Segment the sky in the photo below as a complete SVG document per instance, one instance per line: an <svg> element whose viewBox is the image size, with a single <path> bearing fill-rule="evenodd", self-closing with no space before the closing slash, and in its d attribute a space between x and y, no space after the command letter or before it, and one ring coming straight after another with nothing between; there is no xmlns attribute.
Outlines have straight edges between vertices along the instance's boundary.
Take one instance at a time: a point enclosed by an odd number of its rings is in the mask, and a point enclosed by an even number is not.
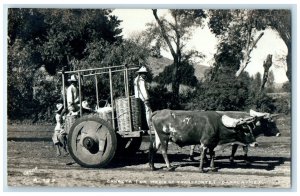
<svg viewBox="0 0 300 196"><path fill-rule="evenodd" d="M252 50L250 62L245 70L251 75L255 75L258 71L263 75L264 68L263 67L263 62L266 58L268 54L273 54L273 66L269 69L273 71L276 84L277 83L282 83L288 81L285 73L287 68L286 67L286 62L279 59L285 58L287 54L287 48L283 41L278 34L278 33L270 29L265 29L263 37L259 41L256 48ZM153 15L151 9L115 9L113 14L119 17L118 18L123 21L121 24L121 28L123 28L123 34L124 38L129 38L133 34L145 30L146 28L145 24L150 22L154 22L155 20ZM213 61L213 55L215 54L217 45L217 38L212 34L207 26L203 28L197 28L193 33L193 35L187 44L187 48L191 49L195 49L202 53L206 56L200 64L210 66ZM164 16L168 17L167 10L158 9L158 17ZM173 59L169 51L162 51L162 55L168 58ZM261 33L257 32L257 36Z"/></svg>

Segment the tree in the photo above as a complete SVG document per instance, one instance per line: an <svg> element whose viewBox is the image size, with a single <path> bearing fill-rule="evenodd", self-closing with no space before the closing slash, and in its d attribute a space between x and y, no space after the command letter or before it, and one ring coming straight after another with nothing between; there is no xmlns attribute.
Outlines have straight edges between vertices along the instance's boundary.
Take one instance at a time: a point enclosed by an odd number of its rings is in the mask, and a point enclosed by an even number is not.
<svg viewBox="0 0 300 196"><path fill-rule="evenodd" d="M243 72L239 78L234 77L234 73L230 67L226 67L219 70L218 77L211 81L208 74L205 79L197 90L197 95L193 101L196 107L192 109L207 110L219 110L224 111L229 110L238 111L246 109L247 105L248 98L250 90L251 79L247 73Z"/></svg>
<svg viewBox="0 0 300 196"><path fill-rule="evenodd" d="M31 64L30 55L30 46L25 44L22 40L19 39L15 41L13 46L9 45L8 48L8 56L7 81L8 115L9 119L19 119L31 113L29 106L31 105L32 95L32 78L34 71L35 67Z"/></svg>
<svg viewBox="0 0 300 196"><path fill-rule="evenodd" d="M257 72L254 77L252 84L253 84L253 89L255 92L259 92L258 91L261 87L262 81L262 77L260 73L261 72Z"/></svg>
<svg viewBox="0 0 300 196"><path fill-rule="evenodd" d="M288 54L286 59L288 68L287 71L287 76L290 81L291 55L291 10L265 10L260 9L256 10L210 10L210 17L209 26L213 33L214 33L221 39L220 43L225 42L232 46L238 44L240 49L236 51L239 58L239 64L236 73L237 77L244 69L250 61L250 56L251 52L255 47L257 43L263 34L264 33L260 33L257 37L257 32L269 27L277 31L283 40L286 44L288 49Z"/></svg>
<svg viewBox="0 0 300 196"><path fill-rule="evenodd" d="M50 72L55 73L55 69L61 69L62 65L70 69L74 69L74 62L81 61L87 54L95 52L90 50L87 46L92 44L96 44L100 51L101 49L120 40L121 40L121 29L119 28L120 22L116 17L109 14L113 11L105 9L96 9L92 10L88 9L74 9L66 10L56 9L54 10L40 10L44 14L46 23L51 24L51 25L48 31L47 39L40 48L42 57L47 63L44 63ZM99 58L103 57L102 54Z"/></svg>
<svg viewBox="0 0 300 196"><path fill-rule="evenodd" d="M238 77L243 71L246 67L250 61L250 55L252 51L256 46L258 42L263 35L261 32L257 37L256 20L257 22L257 13L253 10L209 10L210 15L209 26L212 32L218 37L220 41L218 47L217 53L215 56L215 61L214 69L212 75L212 80L217 73L219 68L223 66L231 66L236 73L235 76Z"/></svg>
<svg viewBox="0 0 300 196"><path fill-rule="evenodd" d="M267 89L269 93L273 93L275 91L274 80L274 75L272 69L268 74L268 79L266 85Z"/></svg>
<svg viewBox="0 0 300 196"><path fill-rule="evenodd" d="M286 81L288 82L285 82L282 86L283 93L284 92L291 92L291 87L290 82Z"/></svg>
<svg viewBox="0 0 300 196"><path fill-rule="evenodd" d="M47 72L53 75L64 66L68 70L72 69L79 64L87 64L82 61L89 55L99 48L99 50L106 51L103 49L123 39L120 35L121 31L119 27L120 22L116 16L111 15L111 10L101 9L96 10L72 9L8 9L8 95L8 115L10 118L31 117L25 113L33 114L38 105L45 103L44 99L51 96L55 97L55 91L46 91L50 89L56 89L56 85L45 80L38 84L46 88L40 88L39 95L36 103L33 98L33 85L35 72L44 64ZM55 100L46 101L49 107L55 105ZM97 43L97 47L87 47ZM97 58L103 59L105 55L103 55Z"/></svg>
<svg viewBox="0 0 300 196"><path fill-rule="evenodd" d="M292 50L291 21L291 10L285 9L275 9L273 10L256 10L260 19L257 26L263 29L267 27L269 27L277 31L280 36L286 45L288 50L287 57L286 55L287 68L286 75L290 82L291 80L291 72L292 60L291 53L292 55Z"/></svg>
<svg viewBox="0 0 300 196"><path fill-rule="evenodd" d="M268 81L268 77L270 74L269 75L269 70L272 65L272 55L269 54L263 64L264 70L263 79L261 89L261 91L263 91L266 83ZM272 83L274 80L274 76L272 71L273 80Z"/></svg>
<svg viewBox="0 0 300 196"><path fill-rule="evenodd" d="M173 99L178 101L179 91L179 86L180 84L178 71L182 65L182 58L184 53L184 49L185 43L189 38L191 34L193 28L197 27L202 25L203 19L207 17L203 10L182 10L184 9L179 10L173 9L175 10L169 10L172 20L168 21L167 19L163 17L159 18L157 13L157 9L153 9L152 11L157 24L149 24L148 32L150 32L150 38L158 40L163 40L162 44L166 45L170 51L173 58L172 83L171 81L172 89Z"/></svg>

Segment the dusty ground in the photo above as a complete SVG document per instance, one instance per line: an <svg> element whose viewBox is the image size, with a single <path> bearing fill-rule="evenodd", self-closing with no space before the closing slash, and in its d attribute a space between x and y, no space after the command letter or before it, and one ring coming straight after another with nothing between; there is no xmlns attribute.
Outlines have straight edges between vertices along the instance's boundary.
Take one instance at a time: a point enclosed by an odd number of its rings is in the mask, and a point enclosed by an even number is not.
<svg viewBox="0 0 300 196"><path fill-rule="evenodd" d="M196 188L210 187L227 188L290 188L291 184L291 157L290 118L284 117L278 120L278 127L282 133L282 137L260 137L256 140L260 143L259 147L249 149L249 154L253 163L249 166L242 161L242 149L238 149L235 166L230 164L228 158L231 148L226 148L216 152L216 165L218 168L218 172L198 173L199 161L188 161L188 147L180 148L171 144L169 148L170 160L177 168L174 172L167 172L162 156L159 153L156 158L156 162L155 166L160 169L157 171L150 171L148 166L147 149L149 143L145 137L140 150L137 154L130 156L119 156L111 163L109 168L103 169L89 169L83 168L74 162L70 156L64 157L56 157L54 148L51 141L51 136L53 127L49 126L30 126L8 125L7 180L8 186L38 187L42 186L53 187L95 187L112 188L116 187L129 188L170 187L179 188L183 187Z"/></svg>

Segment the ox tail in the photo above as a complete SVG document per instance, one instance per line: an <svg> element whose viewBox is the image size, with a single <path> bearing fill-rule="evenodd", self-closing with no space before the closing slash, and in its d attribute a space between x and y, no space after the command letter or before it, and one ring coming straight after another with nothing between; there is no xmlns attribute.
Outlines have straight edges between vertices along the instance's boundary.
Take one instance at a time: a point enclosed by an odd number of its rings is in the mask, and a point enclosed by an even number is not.
<svg viewBox="0 0 300 196"><path fill-rule="evenodd" d="M149 131L150 143L150 147L153 147L154 139L153 134L152 136L153 131L154 133L156 132L155 128L153 124L153 118L157 113L157 111L155 111L151 113L151 116L149 124Z"/></svg>
<svg viewBox="0 0 300 196"><path fill-rule="evenodd" d="M149 149L148 157L149 161L149 165L152 170L155 170L154 163L154 157L156 152L155 147L155 137L153 136L153 132L156 133L156 132L153 122L153 118L152 118L156 113L157 112L153 112L151 116L149 127L149 136L150 140Z"/></svg>
<svg viewBox="0 0 300 196"><path fill-rule="evenodd" d="M153 123L153 116L154 116L158 113L155 111L153 112L152 112L149 124L149 133L150 143L149 150L153 149L154 139L153 134L152 136L152 132L155 132L156 131L154 126Z"/></svg>

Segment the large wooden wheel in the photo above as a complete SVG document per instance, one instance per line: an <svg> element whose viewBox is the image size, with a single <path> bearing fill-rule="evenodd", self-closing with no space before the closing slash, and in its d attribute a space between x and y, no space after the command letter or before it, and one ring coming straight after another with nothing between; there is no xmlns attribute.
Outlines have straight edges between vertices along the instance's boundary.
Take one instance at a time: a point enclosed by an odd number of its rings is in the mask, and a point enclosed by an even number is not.
<svg viewBox="0 0 300 196"><path fill-rule="evenodd" d="M70 129L68 140L68 147L70 154L75 161L80 165L84 167L94 167L101 168L107 166L110 162L114 156L117 148L117 141L116 134L112 127L104 120L97 117L86 116L79 119L74 123Z"/></svg>

